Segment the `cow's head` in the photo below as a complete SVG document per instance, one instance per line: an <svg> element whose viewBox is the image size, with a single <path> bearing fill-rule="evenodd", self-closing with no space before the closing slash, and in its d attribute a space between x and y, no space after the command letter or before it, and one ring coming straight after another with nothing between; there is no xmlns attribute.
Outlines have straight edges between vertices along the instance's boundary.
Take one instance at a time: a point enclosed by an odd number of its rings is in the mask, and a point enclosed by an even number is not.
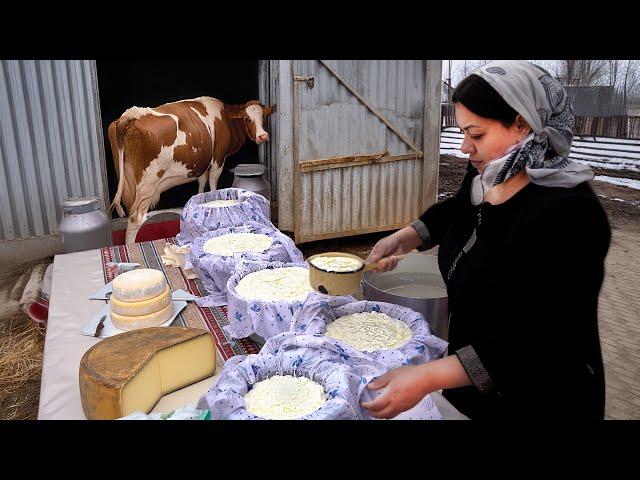
<svg viewBox="0 0 640 480"><path fill-rule="evenodd" d="M275 111L275 106L263 106L259 101L255 100L246 103L239 109L231 113L231 118L242 118L248 138L259 144L263 143L269 140L269 135L265 129L264 129L266 117Z"/></svg>

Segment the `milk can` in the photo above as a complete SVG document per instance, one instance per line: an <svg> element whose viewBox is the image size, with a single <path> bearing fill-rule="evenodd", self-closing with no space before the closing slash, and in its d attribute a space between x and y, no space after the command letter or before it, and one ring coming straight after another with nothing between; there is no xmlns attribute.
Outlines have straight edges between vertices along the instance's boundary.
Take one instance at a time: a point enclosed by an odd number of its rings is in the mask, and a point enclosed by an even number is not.
<svg viewBox="0 0 640 480"><path fill-rule="evenodd" d="M266 169L264 164L238 164L234 170L234 179L232 187L244 189L262 195L268 200L270 200L270 184L265 180L264 176Z"/></svg>
<svg viewBox="0 0 640 480"><path fill-rule="evenodd" d="M63 214L60 224L60 230L62 234L63 246L63 252L68 253L93 249L112 245L111 221L101 208L101 202L99 197L77 197L65 199L62 204Z"/></svg>

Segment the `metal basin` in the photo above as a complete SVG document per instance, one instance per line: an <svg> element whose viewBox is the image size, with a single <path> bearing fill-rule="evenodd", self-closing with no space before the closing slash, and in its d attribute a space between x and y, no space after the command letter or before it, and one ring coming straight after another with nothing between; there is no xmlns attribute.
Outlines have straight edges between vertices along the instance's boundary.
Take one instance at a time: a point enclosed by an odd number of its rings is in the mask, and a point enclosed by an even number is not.
<svg viewBox="0 0 640 480"><path fill-rule="evenodd" d="M427 321L433 333L444 340L448 340L448 316L446 287L439 270L436 255L416 254L407 254L405 258L401 260L395 270L380 273L376 272L366 272L363 277L362 288L364 299L392 303L410 308L422 314Z"/></svg>

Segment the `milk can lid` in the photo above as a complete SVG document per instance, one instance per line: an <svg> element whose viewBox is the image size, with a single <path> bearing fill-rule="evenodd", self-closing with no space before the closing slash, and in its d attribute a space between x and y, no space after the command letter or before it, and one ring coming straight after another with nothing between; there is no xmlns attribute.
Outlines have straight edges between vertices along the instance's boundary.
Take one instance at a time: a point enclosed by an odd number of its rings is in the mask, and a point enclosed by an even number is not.
<svg viewBox="0 0 640 480"><path fill-rule="evenodd" d="M100 210L100 198L96 196L90 196L86 197L76 197L68 198L63 201L63 207L64 213L75 214L87 213L93 211Z"/></svg>
<svg viewBox="0 0 640 480"><path fill-rule="evenodd" d="M242 177L250 177L263 175L265 173L266 169L264 164L238 164L234 170L234 175Z"/></svg>

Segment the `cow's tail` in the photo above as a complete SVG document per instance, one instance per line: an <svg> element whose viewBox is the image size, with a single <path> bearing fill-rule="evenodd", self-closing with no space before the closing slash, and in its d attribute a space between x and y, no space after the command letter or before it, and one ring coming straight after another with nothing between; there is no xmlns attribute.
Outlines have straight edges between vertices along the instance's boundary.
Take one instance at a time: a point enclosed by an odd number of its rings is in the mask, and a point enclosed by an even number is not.
<svg viewBox="0 0 640 480"><path fill-rule="evenodd" d="M118 148L118 158L119 178L117 191L115 195L114 199L110 206L109 213L112 214L114 207L121 218L125 216L125 213L122 207L121 202L122 194L124 186L124 148Z"/></svg>
<svg viewBox="0 0 640 480"><path fill-rule="evenodd" d="M115 130L115 145L117 148L118 166L117 164L119 178L117 191L109 209L109 213L112 214L114 207L120 217L125 217L126 215L121 205L124 186L125 182L124 173L124 137L127 129L133 119L120 117L122 118L117 122ZM112 142L112 151L114 146Z"/></svg>

